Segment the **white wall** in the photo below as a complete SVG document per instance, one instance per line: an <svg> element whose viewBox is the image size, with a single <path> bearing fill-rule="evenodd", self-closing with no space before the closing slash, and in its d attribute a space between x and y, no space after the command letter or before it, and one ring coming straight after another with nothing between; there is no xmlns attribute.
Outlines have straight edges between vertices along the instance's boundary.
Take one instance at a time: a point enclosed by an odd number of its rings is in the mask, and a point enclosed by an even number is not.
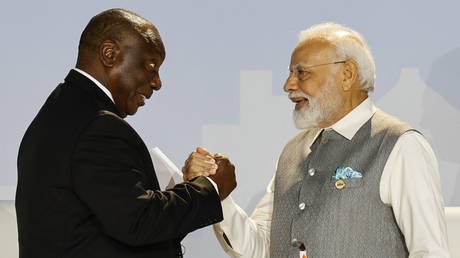
<svg viewBox="0 0 460 258"><path fill-rule="evenodd" d="M203 145L212 151L227 154L237 166L238 187L233 194L234 198L247 212L251 212L272 175L276 161L284 143L296 133L291 120L292 105L282 90L292 49L296 44L299 31L319 22L333 21L350 26L361 32L367 40L375 57L377 72L376 91L372 98L383 109L413 124L428 138L438 156L445 202L447 206L460 206L460 157L456 147L460 145L460 86L460 35L458 31L460 2L444 1L436 3L432 1L266 1L260 0L210 1L120 1L3 1L0 28L3 34L0 44L0 85L4 98L0 103L3 116L0 138L0 199L9 200L13 199L16 180L16 157L21 137L47 96L75 64L79 36L89 19L102 10L114 7L122 7L139 13L157 25L166 45L167 57L160 71L164 87L133 117L128 119L150 147L157 146L180 167L187 156L197 145ZM187 257L220 257L224 255L209 228L191 233L184 241Z"/></svg>

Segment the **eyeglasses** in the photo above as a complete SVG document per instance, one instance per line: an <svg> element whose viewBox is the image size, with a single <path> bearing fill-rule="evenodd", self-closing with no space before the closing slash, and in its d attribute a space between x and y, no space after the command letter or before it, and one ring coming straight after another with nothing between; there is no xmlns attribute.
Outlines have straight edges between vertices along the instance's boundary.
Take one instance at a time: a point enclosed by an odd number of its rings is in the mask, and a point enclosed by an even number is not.
<svg viewBox="0 0 460 258"><path fill-rule="evenodd" d="M327 65L337 64L346 62L346 60L342 60L344 61L339 61L328 63L313 65L304 65L298 64L294 65L292 69L289 69L289 75L288 80L293 74L298 80L302 81L307 79L310 72L305 70L305 68L309 68Z"/></svg>

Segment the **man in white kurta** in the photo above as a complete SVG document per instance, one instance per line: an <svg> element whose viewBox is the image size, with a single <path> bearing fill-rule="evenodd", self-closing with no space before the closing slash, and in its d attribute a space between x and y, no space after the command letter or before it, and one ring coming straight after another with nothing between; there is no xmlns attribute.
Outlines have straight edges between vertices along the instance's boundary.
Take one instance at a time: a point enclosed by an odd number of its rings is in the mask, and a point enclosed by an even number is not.
<svg viewBox="0 0 460 258"><path fill-rule="evenodd" d="M291 73L284 87L295 104L294 118L297 128L317 131L308 142L312 143L323 130L333 130L350 141L357 132L376 113L376 108L368 94L373 91L375 74L373 59L362 37L351 29L335 24L321 24L301 33L301 41L293 52L290 68ZM392 208L396 222L404 238L409 257L449 257L444 210L437 160L429 144L421 134L415 131L407 131L398 138L386 162L380 180L379 189L381 201ZM270 182L263 197L250 217L229 197L222 202L224 221L214 225L216 235L225 251L233 257L270 257L270 233L274 200L274 177ZM350 39L357 44L349 43Z"/></svg>

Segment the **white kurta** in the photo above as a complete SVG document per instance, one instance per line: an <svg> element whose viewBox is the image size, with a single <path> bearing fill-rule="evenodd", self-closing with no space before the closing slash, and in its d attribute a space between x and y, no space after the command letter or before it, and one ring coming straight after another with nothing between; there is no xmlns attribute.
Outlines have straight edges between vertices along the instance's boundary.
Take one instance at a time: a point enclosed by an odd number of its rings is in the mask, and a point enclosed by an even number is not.
<svg viewBox="0 0 460 258"><path fill-rule="evenodd" d="M440 179L437 160L432 149L423 136L416 132L410 131L400 136L390 154L381 176L380 185L380 197L383 203L392 206L397 224L404 235L410 258L421 257L449 257L443 197L441 191ZM214 225L214 230L219 241L226 252L234 257L246 257L250 258L269 257L269 253L271 218L273 209L274 176L266 188L265 194L250 217L234 202L230 196L222 202L224 221ZM369 97L344 117L330 127L343 136L350 140L364 123L372 117L376 109L371 99ZM224 232L233 247L228 245L223 238Z"/></svg>

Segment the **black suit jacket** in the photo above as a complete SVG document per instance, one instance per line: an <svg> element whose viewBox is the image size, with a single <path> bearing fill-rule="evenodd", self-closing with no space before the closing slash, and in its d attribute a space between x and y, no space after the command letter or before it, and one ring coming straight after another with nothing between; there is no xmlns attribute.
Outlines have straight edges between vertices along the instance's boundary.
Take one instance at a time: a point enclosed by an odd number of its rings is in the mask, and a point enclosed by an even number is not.
<svg viewBox="0 0 460 258"><path fill-rule="evenodd" d="M180 241L188 232L223 220L219 197L211 183L205 177L198 177L191 182L179 184L169 191L161 192L147 148L133 128L120 118L116 106L92 81L75 70L71 70L64 82L53 91L27 130L21 144L18 157L18 181L16 201L20 257L82 257L86 258L97 257L181 257Z"/></svg>

